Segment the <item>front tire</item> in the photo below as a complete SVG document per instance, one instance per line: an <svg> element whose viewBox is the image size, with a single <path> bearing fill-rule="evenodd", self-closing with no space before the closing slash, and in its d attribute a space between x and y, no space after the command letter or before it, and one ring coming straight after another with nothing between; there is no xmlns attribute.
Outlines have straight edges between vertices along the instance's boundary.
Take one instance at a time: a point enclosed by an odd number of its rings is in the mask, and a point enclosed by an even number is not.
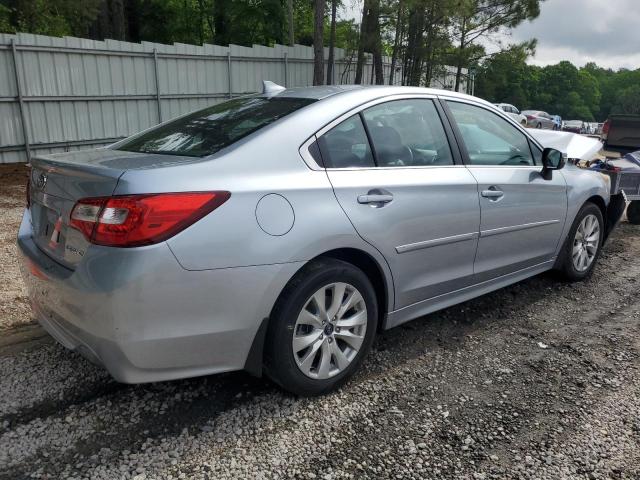
<svg viewBox="0 0 640 480"><path fill-rule="evenodd" d="M626 213L628 221L632 224L636 225L640 224L640 201L631 201L627 208Z"/></svg>
<svg viewBox="0 0 640 480"><path fill-rule="evenodd" d="M589 277L592 273L598 259L603 241L604 223L601 210L593 203L587 202L579 211L570 230L562 251L560 269L569 281L580 281Z"/></svg>
<svg viewBox="0 0 640 480"><path fill-rule="evenodd" d="M278 300L271 316L265 346L265 371L272 380L286 390L301 396L321 395L337 389L353 375L370 349L376 332L378 309L375 291L369 279L361 270L349 263L333 259L321 259L308 264L289 283Z"/></svg>
<svg viewBox="0 0 640 480"><path fill-rule="evenodd" d="M542 124L540 123L539 122L536 126L536 129L540 129L542 128Z"/></svg>

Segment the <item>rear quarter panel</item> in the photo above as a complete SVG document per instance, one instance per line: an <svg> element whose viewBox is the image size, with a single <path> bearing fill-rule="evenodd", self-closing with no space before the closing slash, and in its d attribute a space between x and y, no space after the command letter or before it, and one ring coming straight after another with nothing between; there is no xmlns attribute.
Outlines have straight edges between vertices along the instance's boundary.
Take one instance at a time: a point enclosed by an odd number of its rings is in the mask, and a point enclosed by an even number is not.
<svg viewBox="0 0 640 480"><path fill-rule="evenodd" d="M299 147L314 132L285 123L275 128L268 128L266 133L239 144L208 160L175 167L140 170L128 170L121 178L114 194L223 190L231 192L229 200L205 217L166 242L180 264L185 270L198 271L308 261L330 250L341 248L355 248L365 252L375 259L386 277L389 293L388 306L393 306L391 273L383 255L359 236L338 203L325 171L309 169L299 154ZM285 198L293 210L294 218L292 227L285 234L273 235L265 232L258 223L256 213L258 202L268 194L276 194Z"/></svg>

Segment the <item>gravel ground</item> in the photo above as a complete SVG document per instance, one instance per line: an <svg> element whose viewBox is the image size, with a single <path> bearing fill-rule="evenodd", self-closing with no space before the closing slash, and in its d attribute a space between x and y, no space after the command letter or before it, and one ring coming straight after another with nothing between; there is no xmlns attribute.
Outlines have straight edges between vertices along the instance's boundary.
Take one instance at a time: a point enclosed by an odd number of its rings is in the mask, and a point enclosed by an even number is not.
<svg viewBox="0 0 640 480"><path fill-rule="evenodd" d="M18 280L19 276L18 256L16 244L16 235L21 219L25 204L24 188L27 180L27 169L22 165L0 165L0 225L2 225L0 232L0 286L0 331L12 326L30 321L30 309L23 284Z"/></svg>
<svg viewBox="0 0 640 480"><path fill-rule="evenodd" d="M578 284L561 283L553 274L545 274L472 301L426 317L380 335L361 372L339 392L322 398L298 399L284 394L268 382L239 373L137 386L121 385L80 357L35 334L20 335L20 327L5 328L0 338L17 338L0 344L0 478L191 479L369 478L516 479L640 479L640 301L636 295L640 261L640 228L624 223L608 243L591 280ZM0 302L3 325L29 322L24 300L9 241L15 232L3 233L2 261L11 267L2 271L4 289ZM20 198L0 211L2 217L15 218Z"/></svg>

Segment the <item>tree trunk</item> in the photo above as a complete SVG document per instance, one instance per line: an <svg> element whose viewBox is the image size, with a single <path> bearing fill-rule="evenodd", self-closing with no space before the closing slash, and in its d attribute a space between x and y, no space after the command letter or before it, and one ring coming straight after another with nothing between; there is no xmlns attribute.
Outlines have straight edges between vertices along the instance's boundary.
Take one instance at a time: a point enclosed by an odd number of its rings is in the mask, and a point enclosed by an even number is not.
<svg viewBox="0 0 640 480"><path fill-rule="evenodd" d="M355 84L361 84L362 82L363 73L365 58L365 49L368 45L369 15L370 8L369 4L370 0L364 0L363 10L358 47L357 63L356 66Z"/></svg>
<svg viewBox="0 0 640 480"><path fill-rule="evenodd" d="M123 0L112 0L111 5L112 27L113 39L118 40L125 40L126 38L125 16L124 5Z"/></svg>
<svg viewBox="0 0 640 480"><path fill-rule="evenodd" d="M293 11L294 13L293 6L293 0L288 0L287 4L288 12L288 22L289 32L288 30L289 38L289 44L290 46L294 46L294 22Z"/></svg>
<svg viewBox="0 0 640 480"><path fill-rule="evenodd" d="M314 0L314 33L313 37L314 59L313 85L324 85L324 47L323 43L324 31L324 24L325 0Z"/></svg>
<svg viewBox="0 0 640 480"><path fill-rule="evenodd" d="M412 86L419 86L421 82L423 58L424 53L423 44L423 35L425 19L425 13L423 9L414 7L409 16L408 42L405 63L405 83Z"/></svg>
<svg viewBox="0 0 640 480"><path fill-rule="evenodd" d="M382 68L382 51L379 15L380 17L380 0L364 0L363 16L358 54L358 62L356 70L356 78L355 83L361 83L365 59L365 52L373 53L372 78L376 84L384 84L384 78Z"/></svg>
<svg viewBox="0 0 640 480"><path fill-rule="evenodd" d="M327 69L327 79L326 83L330 85L334 83L334 62L336 35L337 0L332 0L331 5L332 10L331 15L330 41L329 46L329 53Z"/></svg>
<svg viewBox="0 0 640 480"><path fill-rule="evenodd" d="M395 73L395 68L398 57L398 52L400 45L400 40L402 36L402 16L403 0L399 0L396 18L396 23L394 43L393 47L389 78L389 85L393 85Z"/></svg>
<svg viewBox="0 0 640 480"><path fill-rule="evenodd" d="M226 10L224 2L220 1L214 1L214 29L215 27L214 43L218 45L229 45L230 41L230 33L229 29L230 21L229 16Z"/></svg>
<svg viewBox="0 0 640 480"><path fill-rule="evenodd" d="M382 46L380 24L380 0L372 0L372 8L370 14L372 22L370 22L371 30L369 38L371 43L370 47L373 54L373 67L375 74L375 84L380 85L384 84L384 78L382 58Z"/></svg>
<svg viewBox="0 0 640 480"><path fill-rule="evenodd" d="M463 55L464 50L466 46L465 42L466 38L466 19L463 17L462 24L458 56L456 66L456 73L455 86L454 91L458 92L460 87L462 71Z"/></svg>

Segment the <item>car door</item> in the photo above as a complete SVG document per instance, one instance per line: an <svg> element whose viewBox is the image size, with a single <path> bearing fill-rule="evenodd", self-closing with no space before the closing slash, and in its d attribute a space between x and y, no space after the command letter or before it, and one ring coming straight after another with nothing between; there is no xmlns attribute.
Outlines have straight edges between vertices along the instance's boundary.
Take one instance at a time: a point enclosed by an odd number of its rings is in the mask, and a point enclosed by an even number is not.
<svg viewBox="0 0 640 480"><path fill-rule="evenodd" d="M457 133L463 146L463 156L469 170L477 181L481 213L480 234L474 268L477 283L546 262L552 261L562 233L567 211L566 183L561 172L555 171L545 179L541 174L541 151L522 131L483 106L449 99L446 103Z"/></svg>
<svg viewBox="0 0 640 480"><path fill-rule="evenodd" d="M380 251L388 262L393 275L397 309L471 284L480 218L476 181L460 161L459 152L451 148L436 104L430 98L404 98L372 105L326 129L318 138L321 154L338 201L361 237Z"/></svg>

